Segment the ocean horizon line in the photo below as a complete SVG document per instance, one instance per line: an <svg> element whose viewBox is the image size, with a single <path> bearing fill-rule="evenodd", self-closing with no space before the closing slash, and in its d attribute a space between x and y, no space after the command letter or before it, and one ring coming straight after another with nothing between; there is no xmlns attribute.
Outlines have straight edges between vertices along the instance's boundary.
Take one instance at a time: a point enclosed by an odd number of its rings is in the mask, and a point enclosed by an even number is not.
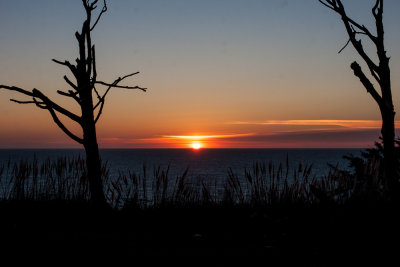
<svg viewBox="0 0 400 267"><path fill-rule="evenodd" d="M111 147L103 148L99 147L99 150L194 150L198 151L205 150L260 150L258 149L267 150L336 150L334 149L341 150L349 150L358 149L362 150L372 148L370 147L247 147L232 147L212 148L214 147L201 148L197 150L189 147L185 148L180 147L174 148L157 147L153 148L129 148ZM75 147L69 148L65 147L43 148L44 147L33 148L29 147L25 148L16 147L14 148L0 148L0 150L80 150L84 151L84 148L73 148Z"/></svg>

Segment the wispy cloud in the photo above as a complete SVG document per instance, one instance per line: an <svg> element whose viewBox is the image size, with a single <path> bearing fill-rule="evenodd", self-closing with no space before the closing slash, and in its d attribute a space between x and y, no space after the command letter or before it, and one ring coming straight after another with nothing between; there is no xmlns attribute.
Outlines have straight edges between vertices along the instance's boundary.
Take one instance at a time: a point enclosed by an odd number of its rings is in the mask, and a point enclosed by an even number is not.
<svg viewBox="0 0 400 267"><path fill-rule="evenodd" d="M355 147L363 148L371 146L378 140L380 133L379 129L337 129L333 130L319 130L299 131L285 132L263 133L258 134L252 137L242 137L234 139L239 144L245 144L246 147L265 147L288 148L314 148L318 147L322 148L337 147L348 147L357 148Z"/></svg>
<svg viewBox="0 0 400 267"><path fill-rule="evenodd" d="M287 132L268 132L253 134L210 135L202 136L158 136L146 138L103 138L99 140L102 147L139 148L190 148L195 143L200 143L202 147L218 148L219 147L230 147L257 148L272 147L280 148L287 147L289 148L302 147L367 147L373 145L374 141L377 141L380 134L378 129L345 129L341 130L322 130L299 131Z"/></svg>
<svg viewBox="0 0 400 267"><path fill-rule="evenodd" d="M230 134L210 135L166 135L162 136L162 138L173 139L179 139L197 141L209 139L219 139L224 138L222 139L233 138L248 136L252 136L256 134L252 133L245 133L243 134Z"/></svg>
<svg viewBox="0 0 400 267"><path fill-rule="evenodd" d="M230 124L245 126L230 132L221 134L207 134L180 135L176 134L160 135L145 137L108 137L99 139L101 144L110 147L133 147L140 148L144 147L151 148L191 148L195 142L206 148L233 147L250 147L254 148L271 147L365 147L373 145L378 139L380 135L381 121L377 120L269 120L267 121L259 121L247 122L243 121L231 122ZM400 135L399 120L396 123L396 135ZM256 127L249 127L252 125L256 125Z"/></svg>
<svg viewBox="0 0 400 267"><path fill-rule="evenodd" d="M228 122L228 124L239 125L275 125L296 126L332 126L348 128L357 129L377 129L381 128L382 124L381 120L268 120L264 121L238 121ZM396 121L395 124L396 128L400 128L400 121Z"/></svg>
<svg viewBox="0 0 400 267"><path fill-rule="evenodd" d="M193 142L201 142L203 147L215 147L217 143L223 143L228 140L244 138L251 138L251 136L257 135L253 133L240 133L238 134L226 134L204 135L164 135L156 136L145 138L130 138L110 137L100 138L100 142L104 144L113 145L121 145L141 147L190 147Z"/></svg>

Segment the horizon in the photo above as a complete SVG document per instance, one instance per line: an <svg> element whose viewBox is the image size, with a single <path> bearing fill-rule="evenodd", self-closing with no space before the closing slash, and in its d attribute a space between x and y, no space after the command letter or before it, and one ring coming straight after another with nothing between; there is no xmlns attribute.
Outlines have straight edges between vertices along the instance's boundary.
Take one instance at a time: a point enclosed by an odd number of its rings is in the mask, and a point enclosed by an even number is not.
<svg viewBox="0 0 400 267"><path fill-rule="evenodd" d="M351 70L350 65L355 59L366 70L366 66L351 45L339 53L348 38L339 16L316 1L277 0L269 1L249 0L193 1L171 0L168 5L159 0L138 0L133 2L115 1L108 3L108 10L101 18L93 34L93 42L96 46L99 80L110 81L127 73L140 71L133 79L125 81L124 85L138 85L149 89L146 93L113 88L108 97L102 117L97 125L97 138L100 149L151 149L186 148L190 149L227 148L259 149L370 148L379 140L381 124L379 108ZM73 34L80 29L84 16L80 1L71 2L48 0L41 0L41 5L27 0L1 2L0 17L1 50L0 57L0 84L15 85L28 90L37 87L58 103L76 112L77 107L56 94L56 90L68 88L63 79L64 75L72 77L68 70L50 60L73 60L76 56L77 44ZM81 147L62 132L53 122L47 112L30 105L20 105L9 102L10 98L26 100L15 93L0 91L0 149L77 149ZM398 114L400 103L400 34L398 30L400 1L386 0L384 9L385 46L390 59L394 107ZM348 14L373 30L371 9L374 1L343 1ZM79 136L81 132L76 125L65 123ZM400 137L400 122L396 120L396 137ZM367 41L363 39L367 51L373 53Z"/></svg>
<svg viewBox="0 0 400 267"><path fill-rule="evenodd" d="M117 148L110 147L106 148L99 148L99 150L191 150L195 151L208 150L262 150L349 150L368 149L372 147L317 147L313 148L307 147L300 147L292 148L288 147L284 148L269 148L265 147L243 148L228 147L226 148L206 148L194 149L189 147L185 148L159 148L155 147L147 148ZM0 148L0 150L80 150L84 151L84 148L76 147L52 147L48 148L38 147L34 147L30 148Z"/></svg>

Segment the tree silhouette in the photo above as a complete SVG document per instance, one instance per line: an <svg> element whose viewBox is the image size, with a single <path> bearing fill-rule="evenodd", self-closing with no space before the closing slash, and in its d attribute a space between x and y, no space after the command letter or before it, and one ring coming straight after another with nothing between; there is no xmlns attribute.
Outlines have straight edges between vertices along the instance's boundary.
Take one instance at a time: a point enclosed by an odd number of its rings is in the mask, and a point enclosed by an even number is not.
<svg viewBox="0 0 400 267"><path fill-rule="evenodd" d="M86 157L87 177L89 181L91 197L92 202L96 205L105 206L106 203L101 176L101 165L96 133L96 125L103 111L106 96L112 88L135 89L146 91L146 88L142 88L138 86L123 86L118 84L126 78L139 74L138 72L132 73L119 78L110 83L104 82L97 79L95 47L92 43L91 33L98 23L101 17L107 10L107 4L105 0L102 10L98 14L96 19L92 24L92 13L97 7L98 0L82 0L86 13L86 18L82 25L81 32L76 31L75 36L78 42L79 48L79 56L76 60L76 64L73 64L68 61L61 61L53 59L54 62L67 67L71 72L75 79L75 83L65 76L64 79L68 85L72 88L66 92L58 90L57 93L73 100L80 106L81 112L81 117L57 104L39 90L35 88L30 91L14 86L0 85L0 89L4 89L17 92L32 98L28 101L11 99L11 101L21 104L33 104L42 109L47 110L58 127L73 140L84 146ZM59 115L65 116L80 126L82 130L83 136L79 137L69 130L61 121ZM97 84L105 88L102 94L96 88Z"/></svg>
<svg viewBox="0 0 400 267"><path fill-rule="evenodd" d="M382 127L381 131L384 148L383 152L384 156L384 176L386 189L394 195L398 194L398 175L396 171L395 146L395 127L394 123L395 117L394 107L392 99L390 70L389 65L389 57L387 57L384 45L383 6L383 0L376 0L371 12L375 20L376 34L374 35L368 28L352 19L346 14L344 6L340 0L317 0L322 4L340 15L346 29L349 39L345 46L338 52L340 53L350 42L366 64L371 75L379 86L381 94L379 94L372 82L364 73L360 66L357 62L352 62L351 67L355 76L357 76L367 91L373 98L378 105L381 113L382 121ZM375 45L379 63L375 63L366 52L361 40L356 37L363 35Z"/></svg>

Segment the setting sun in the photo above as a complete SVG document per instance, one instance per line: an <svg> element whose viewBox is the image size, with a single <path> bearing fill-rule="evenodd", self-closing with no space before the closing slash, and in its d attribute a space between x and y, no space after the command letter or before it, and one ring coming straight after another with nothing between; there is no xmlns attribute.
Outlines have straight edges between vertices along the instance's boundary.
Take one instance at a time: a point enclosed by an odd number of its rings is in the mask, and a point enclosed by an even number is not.
<svg viewBox="0 0 400 267"><path fill-rule="evenodd" d="M191 145L193 149L197 150L201 148L201 144L197 142L193 143Z"/></svg>

